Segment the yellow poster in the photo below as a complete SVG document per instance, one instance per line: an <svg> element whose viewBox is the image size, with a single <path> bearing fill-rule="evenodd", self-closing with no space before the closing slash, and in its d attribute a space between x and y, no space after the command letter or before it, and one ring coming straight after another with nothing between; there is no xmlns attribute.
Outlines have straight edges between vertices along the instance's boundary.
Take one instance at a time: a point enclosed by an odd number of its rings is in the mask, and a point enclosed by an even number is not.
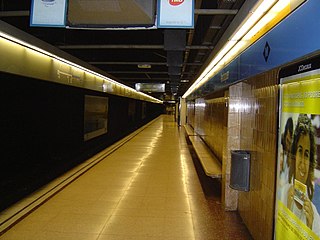
<svg viewBox="0 0 320 240"><path fill-rule="evenodd" d="M276 235L276 239L287 240L299 239L300 240L311 240L313 239L316 240L320 238L309 228L304 224L301 221L298 217L294 214L280 201L278 201L278 212L277 216Z"/></svg>
<svg viewBox="0 0 320 240"><path fill-rule="evenodd" d="M293 113L307 113L320 114L320 78L317 74L313 79L304 78L298 79L298 81L285 84L282 86L283 96L282 100L283 108L282 112Z"/></svg>
<svg viewBox="0 0 320 240"><path fill-rule="evenodd" d="M312 59L307 63L299 63L288 67L280 73L280 106L278 145L277 176L276 204L275 221L275 231L274 235L276 240L320 240L320 163L320 59Z"/></svg>

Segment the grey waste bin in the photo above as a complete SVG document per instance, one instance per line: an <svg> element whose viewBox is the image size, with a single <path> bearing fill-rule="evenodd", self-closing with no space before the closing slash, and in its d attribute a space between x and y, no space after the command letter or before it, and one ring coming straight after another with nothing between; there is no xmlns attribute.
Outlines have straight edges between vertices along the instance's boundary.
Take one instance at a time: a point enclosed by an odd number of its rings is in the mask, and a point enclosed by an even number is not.
<svg viewBox="0 0 320 240"><path fill-rule="evenodd" d="M232 151L231 152L231 168L230 183L230 187L233 189L243 191L249 191L250 189L250 152L245 150L234 150Z"/></svg>

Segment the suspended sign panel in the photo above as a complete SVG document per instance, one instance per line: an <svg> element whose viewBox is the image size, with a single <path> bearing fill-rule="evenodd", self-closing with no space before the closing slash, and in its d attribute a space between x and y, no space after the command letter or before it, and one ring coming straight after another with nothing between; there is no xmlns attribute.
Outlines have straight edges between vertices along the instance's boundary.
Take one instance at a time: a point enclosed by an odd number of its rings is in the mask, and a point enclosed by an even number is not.
<svg viewBox="0 0 320 240"><path fill-rule="evenodd" d="M161 84L147 83L137 83L135 84L135 88L137 91L144 92L165 92L165 84Z"/></svg>
<svg viewBox="0 0 320 240"><path fill-rule="evenodd" d="M68 9L68 26L73 27L96 28L113 28L136 27L145 27L154 26L155 22L155 0L150 0L146 1L142 0L119 0L115 1L107 0L69 0Z"/></svg>
<svg viewBox="0 0 320 240"><path fill-rule="evenodd" d="M286 239L291 240L309 239L320 240L320 136L320 57L318 57L290 66L281 70L280 75L280 109L279 127L277 169L276 213L275 214L276 223L275 228L275 239L280 240Z"/></svg>
<svg viewBox="0 0 320 240"><path fill-rule="evenodd" d="M30 25L32 26L51 27L65 27L66 13L66 0L32 0L31 9Z"/></svg>
<svg viewBox="0 0 320 240"><path fill-rule="evenodd" d="M194 0L159 0L158 2L158 6L157 17L158 15L157 23L157 27L160 28L194 28Z"/></svg>

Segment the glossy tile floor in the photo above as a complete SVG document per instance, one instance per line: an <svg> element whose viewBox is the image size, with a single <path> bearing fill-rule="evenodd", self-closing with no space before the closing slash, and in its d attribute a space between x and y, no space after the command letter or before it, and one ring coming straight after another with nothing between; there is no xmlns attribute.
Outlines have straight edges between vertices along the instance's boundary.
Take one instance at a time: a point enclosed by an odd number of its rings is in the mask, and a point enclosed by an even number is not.
<svg viewBox="0 0 320 240"><path fill-rule="evenodd" d="M111 240L118 239L133 240L171 239L178 240L241 239L252 239L237 212L226 212L221 209L219 190L220 183L211 182L207 179L202 180L205 184L201 184L186 142L183 128L179 128L174 121L173 116L163 115L132 139L69 185L1 236L0 239L13 240L45 240L49 239L56 240L72 239L81 240Z"/></svg>

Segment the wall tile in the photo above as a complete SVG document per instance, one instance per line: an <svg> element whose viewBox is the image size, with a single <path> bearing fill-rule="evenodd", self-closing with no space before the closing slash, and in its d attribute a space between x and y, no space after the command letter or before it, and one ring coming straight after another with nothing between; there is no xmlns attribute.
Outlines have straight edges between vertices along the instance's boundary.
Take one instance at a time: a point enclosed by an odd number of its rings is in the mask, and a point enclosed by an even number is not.
<svg viewBox="0 0 320 240"><path fill-rule="evenodd" d="M205 140L213 151L223 162L223 175L222 188L223 200L226 206L235 206L237 198L238 210L254 239L272 239L273 233L274 201L276 162L277 118L278 95L277 76L277 71L273 70L254 77L230 87L228 91L217 93L204 100L201 100L201 103L205 102L205 106L202 104L188 104L188 122L194 126L205 136ZM249 192L237 192L237 194L229 190L228 185L230 178L230 167L231 157L230 150L243 149L251 151L251 184ZM229 103L226 102L225 97L229 97Z"/></svg>

